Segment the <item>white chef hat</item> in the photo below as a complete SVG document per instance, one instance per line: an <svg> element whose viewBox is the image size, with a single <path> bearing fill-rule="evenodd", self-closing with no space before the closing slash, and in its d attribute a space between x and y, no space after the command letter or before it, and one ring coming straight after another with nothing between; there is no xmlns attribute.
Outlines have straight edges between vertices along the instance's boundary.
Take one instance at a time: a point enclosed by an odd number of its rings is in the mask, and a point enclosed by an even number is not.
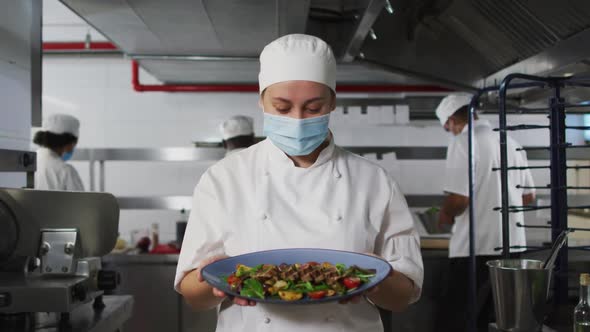
<svg viewBox="0 0 590 332"><path fill-rule="evenodd" d="M438 118L443 126L444 126L448 119L452 115L463 106L469 106L473 95L466 93L455 93L447 96L442 100L435 111Z"/></svg>
<svg viewBox="0 0 590 332"><path fill-rule="evenodd" d="M50 132L54 134L70 134L76 137L79 137L79 133L80 123L78 119L73 116L66 114L52 114L45 119L43 126L43 130Z"/></svg>
<svg viewBox="0 0 590 332"><path fill-rule="evenodd" d="M253 118L246 116L235 116L223 122L220 126L220 131L224 140L227 140L236 137L241 136L252 135L254 134L253 127Z"/></svg>
<svg viewBox="0 0 590 332"><path fill-rule="evenodd" d="M295 80L311 81L321 83L326 85L335 91L336 85L336 62L332 51L328 44L321 39L313 36L302 34L292 34L278 38L266 46L263 50L260 56L260 62L259 85L261 94L268 86L276 83Z"/></svg>

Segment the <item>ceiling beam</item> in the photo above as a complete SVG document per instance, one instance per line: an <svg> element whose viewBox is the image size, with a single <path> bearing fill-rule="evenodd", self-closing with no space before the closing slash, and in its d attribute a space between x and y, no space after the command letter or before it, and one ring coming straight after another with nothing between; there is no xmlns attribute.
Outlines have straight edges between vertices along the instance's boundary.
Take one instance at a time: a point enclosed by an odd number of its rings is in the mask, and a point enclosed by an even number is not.
<svg viewBox="0 0 590 332"><path fill-rule="evenodd" d="M364 12L362 17L358 20L353 33L349 41L348 42L341 60L344 62L351 62L360 54L360 50L367 36L371 30L374 23L386 4L386 0L371 0Z"/></svg>
<svg viewBox="0 0 590 332"><path fill-rule="evenodd" d="M475 87L444 79L439 77L417 72L402 68L393 66L376 61L367 59L365 59L361 62L369 66L397 74L415 78L433 84L440 85L440 86L454 90L472 92L479 91Z"/></svg>

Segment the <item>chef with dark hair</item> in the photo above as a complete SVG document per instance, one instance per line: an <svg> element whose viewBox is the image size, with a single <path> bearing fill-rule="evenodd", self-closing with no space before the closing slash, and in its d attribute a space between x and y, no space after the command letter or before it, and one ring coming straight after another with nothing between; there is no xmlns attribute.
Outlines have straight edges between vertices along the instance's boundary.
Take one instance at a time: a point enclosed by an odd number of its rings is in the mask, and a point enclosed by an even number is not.
<svg viewBox="0 0 590 332"><path fill-rule="evenodd" d="M78 173L74 167L66 162L72 157L75 148L78 143L80 124L77 118L67 114L52 114L44 120L42 129L35 134L33 142L41 147L37 152L37 170L35 174L35 188L45 190L78 191L84 191L84 186Z"/></svg>

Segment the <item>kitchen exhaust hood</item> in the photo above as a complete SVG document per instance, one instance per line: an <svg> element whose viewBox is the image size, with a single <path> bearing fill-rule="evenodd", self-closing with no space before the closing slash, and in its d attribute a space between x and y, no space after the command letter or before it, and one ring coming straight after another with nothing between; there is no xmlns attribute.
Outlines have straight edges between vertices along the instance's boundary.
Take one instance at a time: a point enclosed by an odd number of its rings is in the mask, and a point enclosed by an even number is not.
<svg viewBox="0 0 590 332"><path fill-rule="evenodd" d="M436 84L464 90L470 90L498 83L509 71L540 75L590 74L590 0L565 0L557 2L550 0L338 0L264 0L254 1L232 0L60 0L119 47L125 53L162 82L173 84L208 83L256 83L258 67L257 56L266 44L277 37L291 33L307 33L323 38L331 45L340 62L338 83L369 84Z"/></svg>

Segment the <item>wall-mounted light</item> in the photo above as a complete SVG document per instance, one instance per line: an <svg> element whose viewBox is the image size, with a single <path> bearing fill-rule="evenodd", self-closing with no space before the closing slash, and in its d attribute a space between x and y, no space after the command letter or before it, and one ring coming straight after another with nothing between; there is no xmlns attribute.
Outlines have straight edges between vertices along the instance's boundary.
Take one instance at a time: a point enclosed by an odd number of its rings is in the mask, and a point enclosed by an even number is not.
<svg viewBox="0 0 590 332"><path fill-rule="evenodd" d="M373 29L370 29L369 32L369 36L370 36L372 40L376 40L377 38L377 36Z"/></svg>
<svg viewBox="0 0 590 332"><path fill-rule="evenodd" d="M385 0L385 7L386 11L390 14L393 14L394 13L394 9L389 0Z"/></svg>

